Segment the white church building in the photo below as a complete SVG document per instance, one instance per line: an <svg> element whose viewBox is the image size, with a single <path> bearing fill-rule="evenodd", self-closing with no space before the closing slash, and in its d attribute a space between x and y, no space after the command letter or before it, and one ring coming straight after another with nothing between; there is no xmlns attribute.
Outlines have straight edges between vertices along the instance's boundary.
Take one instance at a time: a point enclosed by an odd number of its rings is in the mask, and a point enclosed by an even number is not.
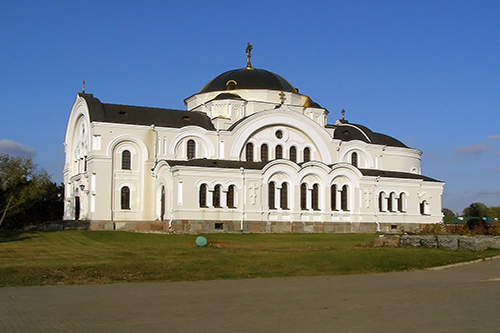
<svg viewBox="0 0 500 333"><path fill-rule="evenodd" d="M90 222L90 228L96 230L171 230L188 233L221 231L236 232L396 232L402 227L408 229L442 220L441 199L444 183L421 174L421 151L407 146L395 138L371 131L367 127L340 119L331 124L326 123L328 111L301 93L282 77L269 71L252 67L247 47L247 67L222 73L206 84L200 91L185 99L186 111L103 103L91 94L83 92L78 94L70 113L64 142L65 152L64 182L65 188L65 220L82 220Z"/></svg>

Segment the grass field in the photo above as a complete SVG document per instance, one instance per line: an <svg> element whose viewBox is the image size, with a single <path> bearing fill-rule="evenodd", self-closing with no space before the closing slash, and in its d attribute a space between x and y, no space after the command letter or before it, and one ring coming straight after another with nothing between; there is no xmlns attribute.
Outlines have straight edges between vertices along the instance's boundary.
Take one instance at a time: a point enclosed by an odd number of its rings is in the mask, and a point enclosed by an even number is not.
<svg viewBox="0 0 500 333"><path fill-rule="evenodd" d="M196 235L167 235L101 231L23 232L0 231L0 287L65 284L88 284L130 282L181 281L329 275L371 273L419 269L470 260L500 254L500 250L490 250L482 252L458 252L424 248L413 249L403 248L375 248L368 246L377 235L353 234L214 234L204 235L210 242L209 246L199 248L195 244Z"/></svg>

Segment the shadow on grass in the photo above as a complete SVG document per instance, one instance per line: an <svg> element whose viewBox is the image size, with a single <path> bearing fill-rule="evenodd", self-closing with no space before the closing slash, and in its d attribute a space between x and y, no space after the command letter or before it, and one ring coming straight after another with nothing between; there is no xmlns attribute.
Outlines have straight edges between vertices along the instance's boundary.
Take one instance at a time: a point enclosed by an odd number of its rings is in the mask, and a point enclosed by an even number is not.
<svg viewBox="0 0 500 333"><path fill-rule="evenodd" d="M0 243L5 243L9 242L22 241L33 238L35 234L28 232L9 230L0 230Z"/></svg>

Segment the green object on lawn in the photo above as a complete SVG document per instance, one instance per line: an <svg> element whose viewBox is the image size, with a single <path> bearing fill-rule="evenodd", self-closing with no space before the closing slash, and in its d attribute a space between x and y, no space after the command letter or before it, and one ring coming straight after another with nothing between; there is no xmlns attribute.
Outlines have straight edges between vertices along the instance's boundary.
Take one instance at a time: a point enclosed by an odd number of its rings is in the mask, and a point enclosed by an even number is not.
<svg viewBox="0 0 500 333"><path fill-rule="evenodd" d="M204 237L200 236L196 238L196 245L200 247L206 246L207 244L207 239Z"/></svg>

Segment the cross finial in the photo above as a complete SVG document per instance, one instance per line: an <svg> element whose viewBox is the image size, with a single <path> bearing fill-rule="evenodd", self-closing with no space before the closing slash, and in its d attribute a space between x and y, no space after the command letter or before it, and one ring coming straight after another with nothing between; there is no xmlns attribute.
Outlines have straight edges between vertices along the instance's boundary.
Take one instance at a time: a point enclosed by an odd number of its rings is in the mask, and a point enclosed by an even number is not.
<svg viewBox="0 0 500 333"><path fill-rule="evenodd" d="M249 41L247 47L245 50L245 51L247 55L247 68L252 68L250 60L251 56L251 52L253 48L253 47Z"/></svg>
<svg viewBox="0 0 500 333"><path fill-rule="evenodd" d="M282 90L279 94L280 100L282 105L283 103L284 105L285 98L286 100L284 92Z"/></svg>
<svg viewBox="0 0 500 333"><path fill-rule="evenodd" d="M85 80L83 80L82 83L82 93L85 93Z"/></svg>
<svg viewBox="0 0 500 333"><path fill-rule="evenodd" d="M342 120L345 120L345 112L346 112L343 108L341 112L342 116Z"/></svg>

